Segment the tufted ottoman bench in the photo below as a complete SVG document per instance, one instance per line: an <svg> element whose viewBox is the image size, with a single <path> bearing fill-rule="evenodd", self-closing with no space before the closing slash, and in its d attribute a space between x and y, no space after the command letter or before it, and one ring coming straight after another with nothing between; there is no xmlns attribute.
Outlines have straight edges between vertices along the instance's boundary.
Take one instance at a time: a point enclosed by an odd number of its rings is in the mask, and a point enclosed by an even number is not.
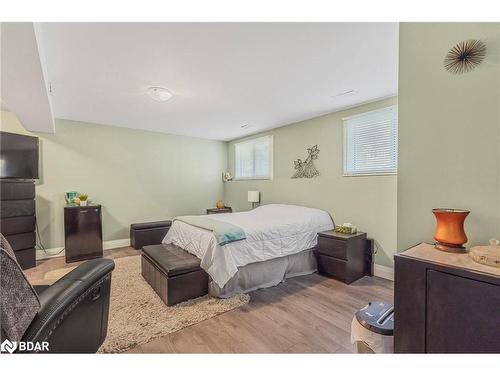
<svg viewBox="0 0 500 375"><path fill-rule="evenodd" d="M162 244L160 245L151 245L142 247L141 264L141 271L144 278L168 307L178 303L202 296L208 293L208 275L200 266L200 260L186 251L172 244Z"/></svg>

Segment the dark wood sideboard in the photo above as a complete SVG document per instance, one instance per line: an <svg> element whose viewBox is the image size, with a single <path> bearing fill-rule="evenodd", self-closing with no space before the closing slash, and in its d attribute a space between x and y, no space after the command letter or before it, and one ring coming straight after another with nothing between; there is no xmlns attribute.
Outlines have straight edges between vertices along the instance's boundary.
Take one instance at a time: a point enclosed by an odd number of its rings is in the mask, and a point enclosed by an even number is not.
<svg viewBox="0 0 500 375"><path fill-rule="evenodd" d="M421 244L395 255L395 312L394 349L396 353L500 353L500 269L476 263L466 254L453 254L440 251L428 244Z"/></svg>
<svg viewBox="0 0 500 375"><path fill-rule="evenodd" d="M36 266L36 234L35 229L36 225L35 204L35 182L33 181L0 180L0 210L1 214L0 223L0 231L5 237L13 249L17 260L22 269L32 268Z"/></svg>

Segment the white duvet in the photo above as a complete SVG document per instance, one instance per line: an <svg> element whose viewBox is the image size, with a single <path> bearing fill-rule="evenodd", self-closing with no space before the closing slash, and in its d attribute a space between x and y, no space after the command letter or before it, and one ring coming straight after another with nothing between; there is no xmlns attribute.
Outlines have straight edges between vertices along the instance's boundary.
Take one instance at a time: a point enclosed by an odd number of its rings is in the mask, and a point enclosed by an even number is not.
<svg viewBox="0 0 500 375"><path fill-rule="evenodd" d="M247 212L211 215L211 219L227 222L242 228L246 234L246 239L230 243L223 246L218 245L215 237L211 231L190 225L181 221L175 221L162 242L167 244L171 243L182 248L201 259L201 266L221 289L231 279L240 267L253 263L294 254L316 246L318 232L333 229L333 222L329 214L322 210L291 205L275 204L268 204Z"/></svg>

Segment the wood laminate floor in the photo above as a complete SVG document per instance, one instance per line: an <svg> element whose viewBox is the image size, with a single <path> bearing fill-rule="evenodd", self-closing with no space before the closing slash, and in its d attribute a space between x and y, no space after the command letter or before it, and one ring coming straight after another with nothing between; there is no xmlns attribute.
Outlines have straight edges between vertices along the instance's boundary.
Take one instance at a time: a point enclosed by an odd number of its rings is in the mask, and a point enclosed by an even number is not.
<svg viewBox="0 0 500 375"><path fill-rule="evenodd" d="M393 302L393 282L376 277L365 277L349 285L315 274L289 279L277 286L252 292L250 303L244 306L144 344L135 347L127 353L349 353L355 349L350 342L350 328L354 313L371 301L380 300ZM26 272L30 280L42 281L46 272L66 266L63 257L39 262L38 266ZM116 258L138 254L137 250L127 247L103 252L106 258ZM79 263L70 263L68 268Z"/></svg>

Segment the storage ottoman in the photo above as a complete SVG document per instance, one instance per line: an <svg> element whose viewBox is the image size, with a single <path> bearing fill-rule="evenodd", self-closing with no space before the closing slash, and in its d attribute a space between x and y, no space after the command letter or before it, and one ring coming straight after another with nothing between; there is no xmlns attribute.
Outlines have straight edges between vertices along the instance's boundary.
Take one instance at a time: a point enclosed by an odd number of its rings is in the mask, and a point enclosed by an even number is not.
<svg viewBox="0 0 500 375"><path fill-rule="evenodd" d="M131 245L134 249L138 250L147 245L151 245L160 244L167 233L171 226L171 221L169 220L153 222L131 224L130 229L130 237Z"/></svg>
<svg viewBox="0 0 500 375"><path fill-rule="evenodd" d="M172 244L163 244L159 245L151 245L142 247L141 264L141 274L168 307L178 303L202 296L208 293L208 275L200 266L200 260L184 250Z"/></svg>

